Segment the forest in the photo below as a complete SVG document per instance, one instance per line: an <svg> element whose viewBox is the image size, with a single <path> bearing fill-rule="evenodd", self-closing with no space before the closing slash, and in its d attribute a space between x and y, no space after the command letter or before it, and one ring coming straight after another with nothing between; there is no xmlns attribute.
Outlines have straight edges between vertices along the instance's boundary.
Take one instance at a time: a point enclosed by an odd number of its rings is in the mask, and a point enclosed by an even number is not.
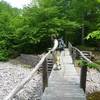
<svg viewBox="0 0 100 100"><path fill-rule="evenodd" d="M97 47L100 46L100 0L38 0L36 1L32 1L31 5L26 6L22 9L14 8L4 1L0 1L0 60L3 61L7 60L10 58L16 57L22 53L31 53L35 54L44 52L49 47L52 45L52 38L53 36L57 36L59 37L63 36L65 41L69 41L74 45L80 45L93 46Z"/></svg>

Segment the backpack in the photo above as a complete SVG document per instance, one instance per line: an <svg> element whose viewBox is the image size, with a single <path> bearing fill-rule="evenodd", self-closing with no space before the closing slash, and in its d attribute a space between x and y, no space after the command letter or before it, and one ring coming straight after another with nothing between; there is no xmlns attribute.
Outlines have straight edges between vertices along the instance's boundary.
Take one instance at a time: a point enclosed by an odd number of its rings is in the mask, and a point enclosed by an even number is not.
<svg viewBox="0 0 100 100"><path fill-rule="evenodd" d="M64 50L64 43L62 39L58 39L58 49L60 50Z"/></svg>

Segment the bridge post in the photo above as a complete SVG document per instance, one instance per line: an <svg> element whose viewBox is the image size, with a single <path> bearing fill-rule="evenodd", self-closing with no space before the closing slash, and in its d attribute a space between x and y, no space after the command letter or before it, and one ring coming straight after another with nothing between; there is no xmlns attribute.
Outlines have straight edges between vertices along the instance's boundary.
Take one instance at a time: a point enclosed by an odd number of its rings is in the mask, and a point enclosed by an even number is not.
<svg viewBox="0 0 100 100"><path fill-rule="evenodd" d="M72 56L73 50L72 46L70 42L68 42L68 48L70 52L70 56L71 54Z"/></svg>
<svg viewBox="0 0 100 100"><path fill-rule="evenodd" d="M80 86L84 91L85 93L86 89L86 84L87 72L87 66L82 66L81 69L80 82Z"/></svg>
<svg viewBox="0 0 100 100"><path fill-rule="evenodd" d="M44 91L46 86L47 88L48 84L48 72L47 63L46 59L45 59L42 65L43 69L42 71L43 71L42 75L43 83L43 93Z"/></svg>
<svg viewBox="0 0 100 100"><path fill-rule="evenodd" d="M72 56L74 62L76 59L76 51L73 47L73 51Z"/></svg>

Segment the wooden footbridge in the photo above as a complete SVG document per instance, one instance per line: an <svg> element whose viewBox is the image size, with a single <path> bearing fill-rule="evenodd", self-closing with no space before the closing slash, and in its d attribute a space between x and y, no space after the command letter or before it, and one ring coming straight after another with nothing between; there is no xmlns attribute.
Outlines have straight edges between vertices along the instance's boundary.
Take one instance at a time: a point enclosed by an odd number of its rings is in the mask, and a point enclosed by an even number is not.
<svg viewBox="0 0 100 100"><path fill-rule="evenodd" d="M52 69L48 82L48 87L45 88L42 98L42 100L86 100L86 96L85 93L84 93L82 88L80 88L80 80L79 76L76 71L72 60L72 57L71 57L68 49L65 49L65 51L62 51L61 56L61 68L60 70L56 70Z"/></svg>
<svg viewBox="0 0 100 100"><path fill-rule="evenodd" d="M85 88L86 86L86 75L87 67L83 67L81 70L81 76L78 75L74 66L73 60L77 57L82 56L80 57L90 63L92 63L83 53L76 48L74 47L69 43L68 48L61 52L61 66L60 64L61 69L56 70L54 69L55 65L54 63L54 65L48 78L47 58L47 56L52 53L53 53L54 56L54 53L58 45L58 41L56 39L54 42L54 47L46 54L42 57L40 61L35 67L32 71L29 76L16 86L8 95L4 100L13 100L14 96L22 89L27 82L29 82L36 72L36 70L37 72L42 65L43 71L43 95L41 96L41 100L86 100Z"/></svg>

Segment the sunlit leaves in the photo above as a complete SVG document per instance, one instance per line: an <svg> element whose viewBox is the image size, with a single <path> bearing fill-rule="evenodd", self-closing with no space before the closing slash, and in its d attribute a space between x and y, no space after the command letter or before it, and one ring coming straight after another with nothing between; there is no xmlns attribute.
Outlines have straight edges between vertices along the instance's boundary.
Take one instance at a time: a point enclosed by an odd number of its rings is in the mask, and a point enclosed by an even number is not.
<svg viewBox="0 0 100 100"><path fill-rule="evenodd" d="M92 38L93 38L97 40L99 40L100 38L100 31L98 30L96 31L94 31L90 33L87 37L87 39Z"/></svg>
<svg viewBox="0 0 100 100"><path fill-rule="evenodd" d="M100 3L100 0L98 0L96 1Z"/></svg>

